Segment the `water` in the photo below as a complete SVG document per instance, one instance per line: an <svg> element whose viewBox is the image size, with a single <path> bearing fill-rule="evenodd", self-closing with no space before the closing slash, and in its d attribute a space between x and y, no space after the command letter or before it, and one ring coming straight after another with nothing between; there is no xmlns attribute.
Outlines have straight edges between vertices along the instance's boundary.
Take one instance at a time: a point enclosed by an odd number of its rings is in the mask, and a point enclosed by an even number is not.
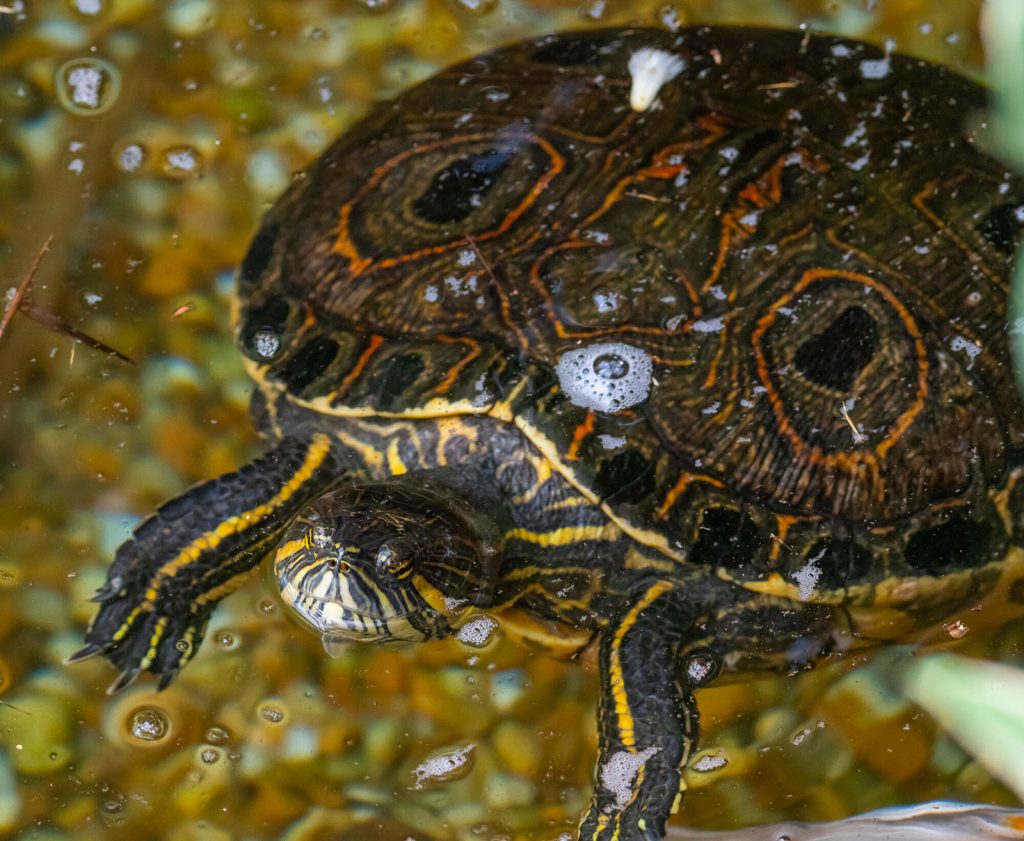
<svg viewBox="0 0 1024 841"><path fill-rule="evenodd" d="M900 48L973 68L979 57L971 4L890 3L874 18L858 3L709 2L616 4L375 2L362 5L175 2L168 7L140 2L54 4L0 15L0 289L14 286L48 236L55 237L29 293L30 300L138 361L134 368L18 316L0 340L0 534L0 838L126 838L150 828L166 839L310 837L318 830L340 836L358 819L385 827L374 837L550 839L571 830L589 795L595 750L595 670L533 654L500 635L414 647L348 647L327 658L320 639L291 624L263 580L255 580L218 608L201 654L167 691L157 694L147 678L113 699L103 694L114 673L99 660L67 668L60 661L78 647L111 553L142 514L194 481L235 468L257 450L246 412L250 388L230 339L228 280L268 200L340 130L370 105L457 57L530 33L627 21L825 23L848 34L895 38ZM704 748L694 763L685 821L712 829L787 818L829 820L875 806L943 797L1010 803L1010 795L908 702L890 696L871 667L848 673L852 660L793 680L768 680L703 689ZM57 87L65 62L92 59L121 85L100 82L91 113L77 113ZM1007 659L1016 653L1017 637L1010 630L985 636L968 632L960 650ZM425 762L458 754L468 761L417 789Z"/></svg>

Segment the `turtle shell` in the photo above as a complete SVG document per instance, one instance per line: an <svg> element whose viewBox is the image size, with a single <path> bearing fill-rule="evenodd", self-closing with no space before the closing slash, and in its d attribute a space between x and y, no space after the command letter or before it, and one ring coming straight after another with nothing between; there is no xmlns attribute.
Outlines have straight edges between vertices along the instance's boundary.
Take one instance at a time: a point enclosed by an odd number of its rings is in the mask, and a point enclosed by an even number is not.
<svg viewBox="0 0 1024 841"><path fill-rule="evenodd" d="M1000 551L1015 526L993 500L1007 490L1024 433L1004 329L1011 259L1024 217L1024 183L978 149L969 127L985 100L981 88L940 67L844 39L768 30L697 28L679 31L613 30L552 36L504 48L453 67L378 108L329 148L268 215L241 269L240 344L255 377L301 407L332 416L436 418L462 414L486 415L517 425L564 476L638 539L670 556L700 560L709 540L756 541L808 521L820 531L884 530L924 518L932 544L954 536L983 559ZM661 73L654 101L633 108L631 97L643 72ZM915 549L928 568L928 540Z"/></svg>

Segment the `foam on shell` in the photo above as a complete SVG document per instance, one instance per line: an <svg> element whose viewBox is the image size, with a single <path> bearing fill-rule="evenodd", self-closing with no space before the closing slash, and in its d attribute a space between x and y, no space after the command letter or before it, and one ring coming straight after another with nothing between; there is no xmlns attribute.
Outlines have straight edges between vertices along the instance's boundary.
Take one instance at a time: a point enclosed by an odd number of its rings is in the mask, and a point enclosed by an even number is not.
<svg viewBox="0 0 1024 841"><path fill-rule="evenodd" d="M615 412L638 405L648 399L653 375L653 364L649 355L641 349L620 342L604 342L570 350L562 354L556 366L556 372L561 388L574 405L603 412Z"/></svg>

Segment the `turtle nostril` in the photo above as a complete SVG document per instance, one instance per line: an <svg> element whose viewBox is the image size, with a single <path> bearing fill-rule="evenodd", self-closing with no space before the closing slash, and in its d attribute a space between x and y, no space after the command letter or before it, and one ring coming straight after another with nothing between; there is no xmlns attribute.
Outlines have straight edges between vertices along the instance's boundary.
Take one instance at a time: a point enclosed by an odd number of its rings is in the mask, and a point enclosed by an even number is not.
<svg viewBox="0 0 1024 841"><path fill-rule="evenodd" d="M339 565L338 558L330 558L326 560L326 564L328 568L333 571L337 569Z"/></svg>
<svg viewBox="0 0 1024 841"><path fill-rule="evenodd" d="M351 567L348 562L343 561L336 565L341 573L347 573L350 571Z"/></svg>

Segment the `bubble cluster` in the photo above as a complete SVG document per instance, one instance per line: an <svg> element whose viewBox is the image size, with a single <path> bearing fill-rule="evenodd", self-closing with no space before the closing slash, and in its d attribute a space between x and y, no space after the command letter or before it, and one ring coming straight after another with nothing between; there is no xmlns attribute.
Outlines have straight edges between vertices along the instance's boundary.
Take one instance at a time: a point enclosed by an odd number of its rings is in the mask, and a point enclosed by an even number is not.
<svg viewBox="0 0 1024 841"><path fill-rule="evenodd" d="M471 647L478 648L486 646L491 639L498 626L497 622L490 617L482 616L468 622L459 629L458 638L462 643Z"/></svg>
<svg viewBox="0 0 1024 841"><path fill-rule="evenodd" d="M477 745L469 744L463 747L436 755L425 760L413 770L416 780L413 787L417 789L423 788L426 782L442 782L458 779L466 775L472 767L472 753Z"/></svg>
<svg viewBox="0 0 1024 841"><path fill-rule="evenodd" d="M612 754L607 761L600 768L600 782L604 789L612 794L615 798L616 807L620 809L625 807L633 793L633 782L641 768L646 764L647 760L658 752L660 748L656 746L650 746L641 751L618 751Z"/></svg>
<svg viewBox="0 0 1024 841"><path fill-rule="evenodd" d="M258 330L253 337L253 343L256 353L261 357L265 359L272 359L276 357L281 347L280 337L273 331L269 330Z"/></svg>
<svg viewBox="0 0 1024 841"><path fill-rule="evenodd" d="M604 412L614 412L640 404L648 398L653 375L653 363L648 354L642 350L623 343L609 342L590 345L563 353L556 367L556 373L563 391L575 405Z"/></svg>
<svg viewBox="0 0 1024 841"><path fill-rule="evenodd" d="M265 721L272 724L279 724L285 720L286 716L286 711L279 705L272 703L265 703L259 707L259 716Z"/></svg>

